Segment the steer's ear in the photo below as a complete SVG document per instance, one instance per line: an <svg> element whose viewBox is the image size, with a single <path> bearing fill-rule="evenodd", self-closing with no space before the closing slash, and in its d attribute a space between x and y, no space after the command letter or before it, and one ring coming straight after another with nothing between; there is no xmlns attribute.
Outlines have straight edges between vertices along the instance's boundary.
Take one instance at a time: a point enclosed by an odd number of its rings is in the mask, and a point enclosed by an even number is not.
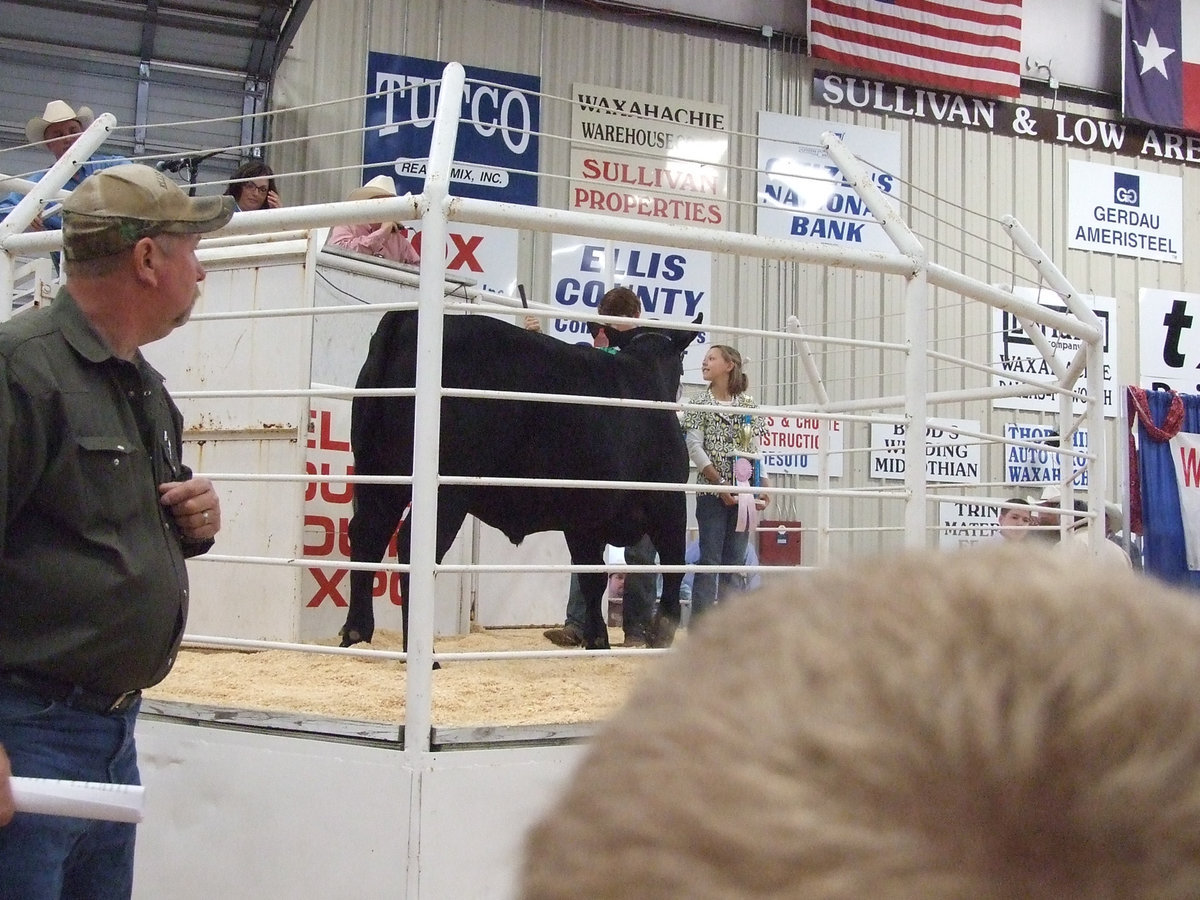
<svg viewBox="0 0 1200 900"><path fill-rule="evenodd" d="M700 332L696 331L674 330L671 333L672 340L679 352L682 353L696 338ZM703 322L703 313L698 313L692 324L699 325Z"/></svg>

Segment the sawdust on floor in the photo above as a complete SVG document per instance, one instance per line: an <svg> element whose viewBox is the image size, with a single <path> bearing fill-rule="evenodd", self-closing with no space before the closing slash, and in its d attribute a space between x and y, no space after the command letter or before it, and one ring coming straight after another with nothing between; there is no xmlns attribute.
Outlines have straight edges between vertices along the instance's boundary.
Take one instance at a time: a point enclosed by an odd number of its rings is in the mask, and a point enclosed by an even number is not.
<svg viewBox="0 0 1200 900"><path fill-rule="evenodd" d="M397 661L277 650L251 651L183 649L169 677L144 693L148 698L223 707L309 714L322 717L386 723L403 723L405 706L405 664ZM600 721L622 705L638 675L662 657L654 654L605 658L586 657L572 649L561 649L561 659L449 662L433 674L433 725L443 727L566 724ZM434 648L440 652L477 652L554 649L539 629L494 629L436 639ZM400 632L378 630L372 643L356 646L380 650L400 650ZM619 629L610 629L610 640L622 641Z"/></svg>

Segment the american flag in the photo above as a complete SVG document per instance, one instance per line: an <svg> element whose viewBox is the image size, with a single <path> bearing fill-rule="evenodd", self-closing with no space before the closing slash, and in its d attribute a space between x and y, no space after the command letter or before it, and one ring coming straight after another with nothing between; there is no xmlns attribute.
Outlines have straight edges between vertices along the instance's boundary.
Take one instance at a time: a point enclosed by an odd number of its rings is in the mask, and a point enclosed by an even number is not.
<svg viewBox="0 0 1200 900"><path fill-rule="evenodd" d="M1200 132L1200 4L1195 0L1125 0L1123 68L1123 111L1126 116L1153 124Z"/></svg>
<svg viewBox="0 0 1200 900"><path fill-rule="evenodd" d="M812 56L903 82L928 85L963 93L1017 98L1020 94L1021 0L809 0L809 43Z"/></svg>

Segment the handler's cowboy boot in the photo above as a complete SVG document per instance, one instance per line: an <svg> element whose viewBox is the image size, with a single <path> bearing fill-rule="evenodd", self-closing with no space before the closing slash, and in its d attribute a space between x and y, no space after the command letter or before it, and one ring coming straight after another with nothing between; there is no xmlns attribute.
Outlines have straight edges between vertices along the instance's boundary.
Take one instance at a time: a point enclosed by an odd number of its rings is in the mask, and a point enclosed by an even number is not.
<svg viewBox="0 0 1200 900"><path fill-rule="evenodd" d="M562 627L550 629L543 632L544 637L556 645L564 647L580 647L584 642L582 631L573 623L569 622Z"/></svg>

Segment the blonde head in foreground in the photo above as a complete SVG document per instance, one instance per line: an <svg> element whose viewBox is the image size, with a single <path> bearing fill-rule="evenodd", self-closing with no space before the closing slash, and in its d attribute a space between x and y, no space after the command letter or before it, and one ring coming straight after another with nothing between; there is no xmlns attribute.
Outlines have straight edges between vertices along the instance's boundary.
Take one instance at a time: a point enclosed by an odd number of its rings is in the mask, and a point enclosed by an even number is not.
<svg viewBox="0 0 1200 900"><path fill-rule="evenodd" d="M1079 564L1048 551L998 547L950 554L920 554L856 561L852 568L801 574L721 608L647 678L593 743L564 796L529 836L524 867L524 898L827 898L831 900L1057 900L1200 897L1200 613L1195 600L1122 570Z"/></svg>

